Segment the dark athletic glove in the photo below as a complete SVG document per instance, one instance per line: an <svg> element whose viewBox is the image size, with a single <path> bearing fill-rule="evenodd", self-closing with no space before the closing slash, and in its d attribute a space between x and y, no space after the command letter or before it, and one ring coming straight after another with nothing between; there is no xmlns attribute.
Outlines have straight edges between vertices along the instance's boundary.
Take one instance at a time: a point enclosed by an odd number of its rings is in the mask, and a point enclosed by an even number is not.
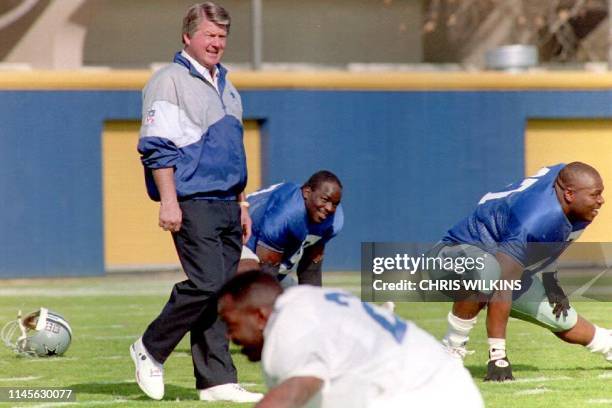
<svg viewBox="0 0 612 408"><path fill-rule="evenodd" d="M553 313L558 319L562 315L567 318L570 307L569 300L563 290L560 286L558 281L556 272L548 272L542 274L543 284L549 303L553 309Z"/></svg>

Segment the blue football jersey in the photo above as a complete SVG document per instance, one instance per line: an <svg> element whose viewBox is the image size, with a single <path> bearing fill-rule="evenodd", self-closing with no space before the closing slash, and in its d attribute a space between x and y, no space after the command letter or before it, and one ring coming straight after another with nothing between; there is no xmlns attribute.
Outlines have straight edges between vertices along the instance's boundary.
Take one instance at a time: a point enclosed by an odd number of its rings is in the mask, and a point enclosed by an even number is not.
<svg viewBox="0 0 612 408"><path fill-rule="evenodd" d="M342 206L338 205L335 213L329 216L321 223L313 223L309 219L300 186L293 183L280 183L250 194L246 197L250 205L249 210L252 221L252 236L246 244L254 253L258 244L274 251L283 253L282 269L291 269L300 259L304 248L319 242L325 243L335 236L342 228L344 219Z"/></svg>
<svg viewBox="0 0 612 408"><path fill-rule="evenodd" d="M473 244L493 254L499 251L512 257L527 269L533 272L540 270L556 260L572 241L576 239L589 223L585 222L571 223L565 215L559 202L554 187L557 175L566 164L559 164L554 166L542 168L533 176L527 178L518 183L512 184L502 191L489 193L482 197L477 208L467 217L451 228L443 238L443 242Z"/></svg>

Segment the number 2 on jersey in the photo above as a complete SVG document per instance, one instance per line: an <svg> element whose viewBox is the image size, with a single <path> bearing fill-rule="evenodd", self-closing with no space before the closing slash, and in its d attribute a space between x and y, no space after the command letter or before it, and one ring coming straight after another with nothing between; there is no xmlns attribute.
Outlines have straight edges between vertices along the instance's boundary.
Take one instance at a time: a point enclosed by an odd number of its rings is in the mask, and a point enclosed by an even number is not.
<svg viewBox="0 0 612 408"><path fill-rule="evenodd" d="M349 300L356 300L360 302L365 312L379 325L386 331L390 333L397 343L401 343L405 335L407 327L406 323L399 319L397 316L393 315L394 322L389 321L388 318L376 312L376 311L370 304L360 301L351 295L340 292L333 292L325 295L326 300L336 303L341 306L349 306Z"/></svg>

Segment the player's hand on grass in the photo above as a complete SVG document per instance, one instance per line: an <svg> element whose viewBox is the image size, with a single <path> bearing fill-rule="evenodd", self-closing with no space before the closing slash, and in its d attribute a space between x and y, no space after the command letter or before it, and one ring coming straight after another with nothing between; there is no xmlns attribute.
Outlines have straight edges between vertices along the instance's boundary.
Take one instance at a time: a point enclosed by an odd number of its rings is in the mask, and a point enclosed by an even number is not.
<svg viewBox="0 0 612 408"><path fill-rule="evenodd" d="M569 300L563 290L560 286L555 273L543 273L543 283L549 303L553 309L553 313L558 319L562 315L567 318L570 307Z"/></svg>

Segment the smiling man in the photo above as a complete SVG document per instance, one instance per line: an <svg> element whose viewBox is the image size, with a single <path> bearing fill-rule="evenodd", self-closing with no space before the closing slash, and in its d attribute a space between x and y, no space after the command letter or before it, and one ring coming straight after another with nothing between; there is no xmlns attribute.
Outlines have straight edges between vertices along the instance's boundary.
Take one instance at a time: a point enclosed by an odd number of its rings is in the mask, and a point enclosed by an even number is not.
<svg viewBox="0 0 612 408"><path fill-rule="evenodd" d="M343 225L344 215L340 203L342 196L342 184L336 175L326 170L321 170L312 175L304 185L289 183L277 184L250 194L247 198L250 207L249 211L253 221L251 237L243 248L238 272L249 269L261 269L278 276L285 286L289 280L286 276L296 264L299 284L322 285L322 262L326 243L339 233Z"/></svg>
<svg viewBox="0 0 612 408"><path fill-rule="evenodd" d="M596 326L579 315L569 302L557 279L556 260L595 218L604 202L602 178L596 169L582 162L572 162L543 168L535 175L509 186L505 190L485 194L473 212L450 229L430 254L444 259L468 257L485 259L484 267L466 271L460 279L521 281L520 290L495 290L488 293L467 293L456 299L448 316L448 329L443 342L452 354L462 357L470 353L466 348L469 333L476 323L476 317L480 310L487 306L487 329L489 348L489 359L485 380L504 381L514 379L506 351L506 331L509 315L545 327L565 342L582 345L592 352L602 353L607 360L612 362L612 332ZM451 271L438 277L442 279L458 279L457 275Z"/></svg>
<svg viewBox="0 0 612 408"><path fill-rule="evenodd" d="M152 399L162 399L164 395L163 364L184 336L189 332L196 387L200 399L245 402L256 402L262 394L248 392L237 384L237 374L228 347L225 325L218 319L215 294L224 281L236 273L242 246L250 236L250 217L244 203L243 190L247 182L246 158L243 143L242 108L240 97L236 89L226 77L227 71L220 63L224 53L230 28L230 15L224 8L212 2L197 3L189 8L183 20L182 33L183 50L175 54L173 63L153 74L143 91L143 116L138 148L145 171L147 190L152 199L160 202L158 223L161 228L170 232L187 279L175 285L169 300L158 317L148 326L142 337L131 346L130 352L136 366L136 380L143 391Z"/></svg>

